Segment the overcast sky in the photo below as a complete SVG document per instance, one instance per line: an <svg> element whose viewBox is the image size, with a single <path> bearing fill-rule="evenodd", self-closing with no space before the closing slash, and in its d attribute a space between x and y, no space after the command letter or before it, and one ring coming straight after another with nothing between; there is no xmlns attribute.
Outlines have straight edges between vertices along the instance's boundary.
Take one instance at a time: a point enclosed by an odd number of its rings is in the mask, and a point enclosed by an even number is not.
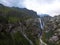
<svg viewBox="0 0 60 45"><path fill-rule="evenodd" d="M0 4L1 3L7 6L13 6L17 7L15 6L20 7L24 7L28 9L36 11L38 14L48 14L52 16L60 14L60 0L0 0Z"/></svg>

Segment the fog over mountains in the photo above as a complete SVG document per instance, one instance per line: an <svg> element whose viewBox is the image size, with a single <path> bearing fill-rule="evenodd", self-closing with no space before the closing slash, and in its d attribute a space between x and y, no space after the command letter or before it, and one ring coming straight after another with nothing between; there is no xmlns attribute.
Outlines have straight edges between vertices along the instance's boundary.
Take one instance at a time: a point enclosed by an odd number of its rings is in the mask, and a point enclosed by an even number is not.
<svg viewBox="0 0 60 45"><path fill-rule="evenodd" d="M31 0L33 1L29 0L0 0L0 3L4 4L4 5L12 7L12 6L17 7L27 8L28 9L33 10L37 12L37 14L49 14L51 16L59 15L60 13L60 0Z"/></svg>

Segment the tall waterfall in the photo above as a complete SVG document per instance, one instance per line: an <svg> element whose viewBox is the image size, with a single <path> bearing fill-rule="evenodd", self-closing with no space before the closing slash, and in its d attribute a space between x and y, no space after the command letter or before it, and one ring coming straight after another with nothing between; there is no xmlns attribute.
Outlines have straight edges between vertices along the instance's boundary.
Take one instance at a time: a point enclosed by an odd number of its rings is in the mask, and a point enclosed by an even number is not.
<svg viewBox="0 0 60 45"><path fill-rule="evenodd" d="M43 21L40 17L39 19L41 28L43 31L44 26L44 22Z"/></svg>
<svg viewBox="0 0 60 45"><path fill-rule="evenodd" d="M44 28L44 23L42 19L40 18L39 17L40 24L42 31ZM44 42L43 41L41 38L42 38L42 34L41 33L40 40L40 45L48 45Z"/></svg>

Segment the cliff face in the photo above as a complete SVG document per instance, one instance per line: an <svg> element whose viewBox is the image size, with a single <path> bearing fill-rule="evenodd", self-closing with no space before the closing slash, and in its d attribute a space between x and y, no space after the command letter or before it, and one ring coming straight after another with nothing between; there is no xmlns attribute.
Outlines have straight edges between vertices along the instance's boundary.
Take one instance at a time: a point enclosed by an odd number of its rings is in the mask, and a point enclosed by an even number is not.
<svg viewBox="0 0 60 45"><path fill-rule="evenodd" d="M45 24L44 29L44 31L42 32L44 32L42 36L42 40L48 44L46 45L60 45L60 14L59 16L55 16L51 18L49 19L51 20L45 19L48 20Z"/></svg>
<svg viewBox="0 0 60 45"><path fill-rule="evenodd" d="M31 10L28 10L24 8L19 8L7 7L3 5L0 4L0 45L39 45L40 42L39 42L41 30L40 23L39 16L37 16L37 13Z"/></svg>

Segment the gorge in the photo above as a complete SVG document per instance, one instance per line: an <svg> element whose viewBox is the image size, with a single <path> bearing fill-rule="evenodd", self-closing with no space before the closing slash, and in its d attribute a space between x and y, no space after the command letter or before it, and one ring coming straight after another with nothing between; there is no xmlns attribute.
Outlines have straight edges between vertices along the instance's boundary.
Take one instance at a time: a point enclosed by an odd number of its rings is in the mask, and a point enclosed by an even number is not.
<svg viewBox="0 0 60 45"><path fill-rule="evenodd" d="M42 18L39 14L38 16L37 13L35 11L26 9L26 8L11 7L8 7L1 4L0 5L0 45L59 45L60 43L60 15L58 16L50 17L52 16L46 15L42 16Z"/></svg>

